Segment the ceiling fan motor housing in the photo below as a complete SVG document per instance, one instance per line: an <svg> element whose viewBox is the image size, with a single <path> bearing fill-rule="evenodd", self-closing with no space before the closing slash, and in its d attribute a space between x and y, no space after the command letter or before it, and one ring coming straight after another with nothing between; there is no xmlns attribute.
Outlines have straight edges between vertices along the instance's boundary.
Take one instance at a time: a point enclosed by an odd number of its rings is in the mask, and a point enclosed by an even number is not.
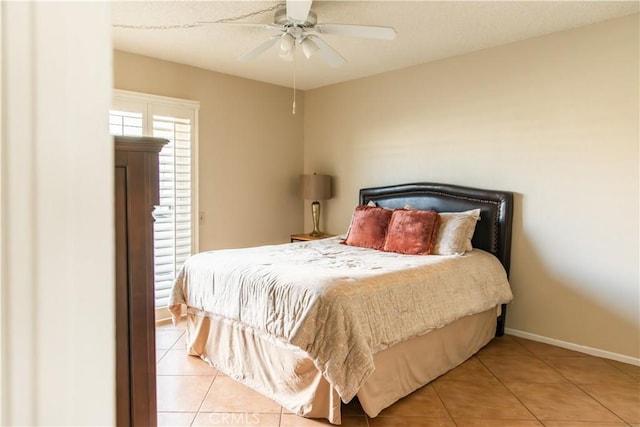
<svg viewBox="0 0 640 427"><path fill-rule="evenodd" d="M307 17L306 21L296 21L289 19L285 8L276 10L274 17L274 24L278 25L289 26L296 26L306 28L310 28L316 25L317 21L317 14L310 10Z"/></svg>

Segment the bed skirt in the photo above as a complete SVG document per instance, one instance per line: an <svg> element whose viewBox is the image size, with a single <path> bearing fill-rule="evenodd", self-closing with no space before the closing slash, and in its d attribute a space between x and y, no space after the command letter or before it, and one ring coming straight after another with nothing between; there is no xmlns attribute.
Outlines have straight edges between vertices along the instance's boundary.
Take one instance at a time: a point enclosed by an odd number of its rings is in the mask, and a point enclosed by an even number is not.
<svg viewBox="0 0 640 427"><path fill-rule="evenodd" d="M189 308L187 312L187 349L190 355L198 356L226 375L272 399L294 414L309 418L326 418L333 424L341 424L341 399L304 351L237 322L212 316L205 312ZM490 341L495 336L497 307L485 312L462 318L450 324L413 339L397 344L374 355L375 371L360 389L357 396L367 416L374 417L398 400L462 363Z"/></svg>

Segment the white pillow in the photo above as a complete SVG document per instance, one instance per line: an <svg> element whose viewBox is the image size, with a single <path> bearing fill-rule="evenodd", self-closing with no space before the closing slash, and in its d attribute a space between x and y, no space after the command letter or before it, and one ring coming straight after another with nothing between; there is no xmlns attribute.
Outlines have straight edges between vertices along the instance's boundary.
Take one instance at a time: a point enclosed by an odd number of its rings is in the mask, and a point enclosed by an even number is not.
<svg viewBox="0 0 640 427"><path fill-rule="evenodd" d="M436 236L435 243L432 254L437 255L442 255L463 254L473 249L471 242L477 222L480 218L480 208L462 212L446 212L440 213L440 225Z"/></svg>

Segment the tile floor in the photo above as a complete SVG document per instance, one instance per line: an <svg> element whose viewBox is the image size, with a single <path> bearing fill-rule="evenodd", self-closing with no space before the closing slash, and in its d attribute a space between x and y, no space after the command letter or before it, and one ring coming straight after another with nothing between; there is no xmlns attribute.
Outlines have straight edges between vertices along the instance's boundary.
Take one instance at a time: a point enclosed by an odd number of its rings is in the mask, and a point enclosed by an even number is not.
<svg viewBox="0 0 640 427"><path fill-rule="evenodd" d="M465 363L396 403L373 419L366 417L356 402L343 407L343 426L382 427L395 426L422 427L441 426L476 427L510 426L583 427L640 426L640 367L629 365L511 336L505 336L494 340ZM186 354L183 326L162 325L157 328L157 362L158 425L163 426L312 426L328 425L327 421L306 419L290 414L279 405L218 372L199 359Z"/></svg>

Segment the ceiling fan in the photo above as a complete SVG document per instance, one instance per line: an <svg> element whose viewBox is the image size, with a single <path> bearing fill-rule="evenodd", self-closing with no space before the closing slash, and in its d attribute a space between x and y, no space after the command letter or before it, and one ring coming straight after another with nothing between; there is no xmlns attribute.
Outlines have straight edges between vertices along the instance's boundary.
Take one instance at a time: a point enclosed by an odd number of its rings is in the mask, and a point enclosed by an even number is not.
<svg viewBox="0 0 640 427"><path fill-rule="evenodd" d="M305 57L309 58L316 53L329 67L339 67L345 64L346 60L332 47L316 34L332 34L371 39L392 40L396 38L396 31L391 27L348 24L317 23L317 14L311 10L312 0L286 0L286 6L275 10L273 24L261 24L234 22L225 22L224 24L258 28L269 30L277 30L280 34L273 35L257 46L238 58L242 61L249 61L257 57L279 42L279 56L286 60L292 60L294 56L296 45L300 46ZM201 21L197 24L217 24L222 22L208 21Z"/></svg>

